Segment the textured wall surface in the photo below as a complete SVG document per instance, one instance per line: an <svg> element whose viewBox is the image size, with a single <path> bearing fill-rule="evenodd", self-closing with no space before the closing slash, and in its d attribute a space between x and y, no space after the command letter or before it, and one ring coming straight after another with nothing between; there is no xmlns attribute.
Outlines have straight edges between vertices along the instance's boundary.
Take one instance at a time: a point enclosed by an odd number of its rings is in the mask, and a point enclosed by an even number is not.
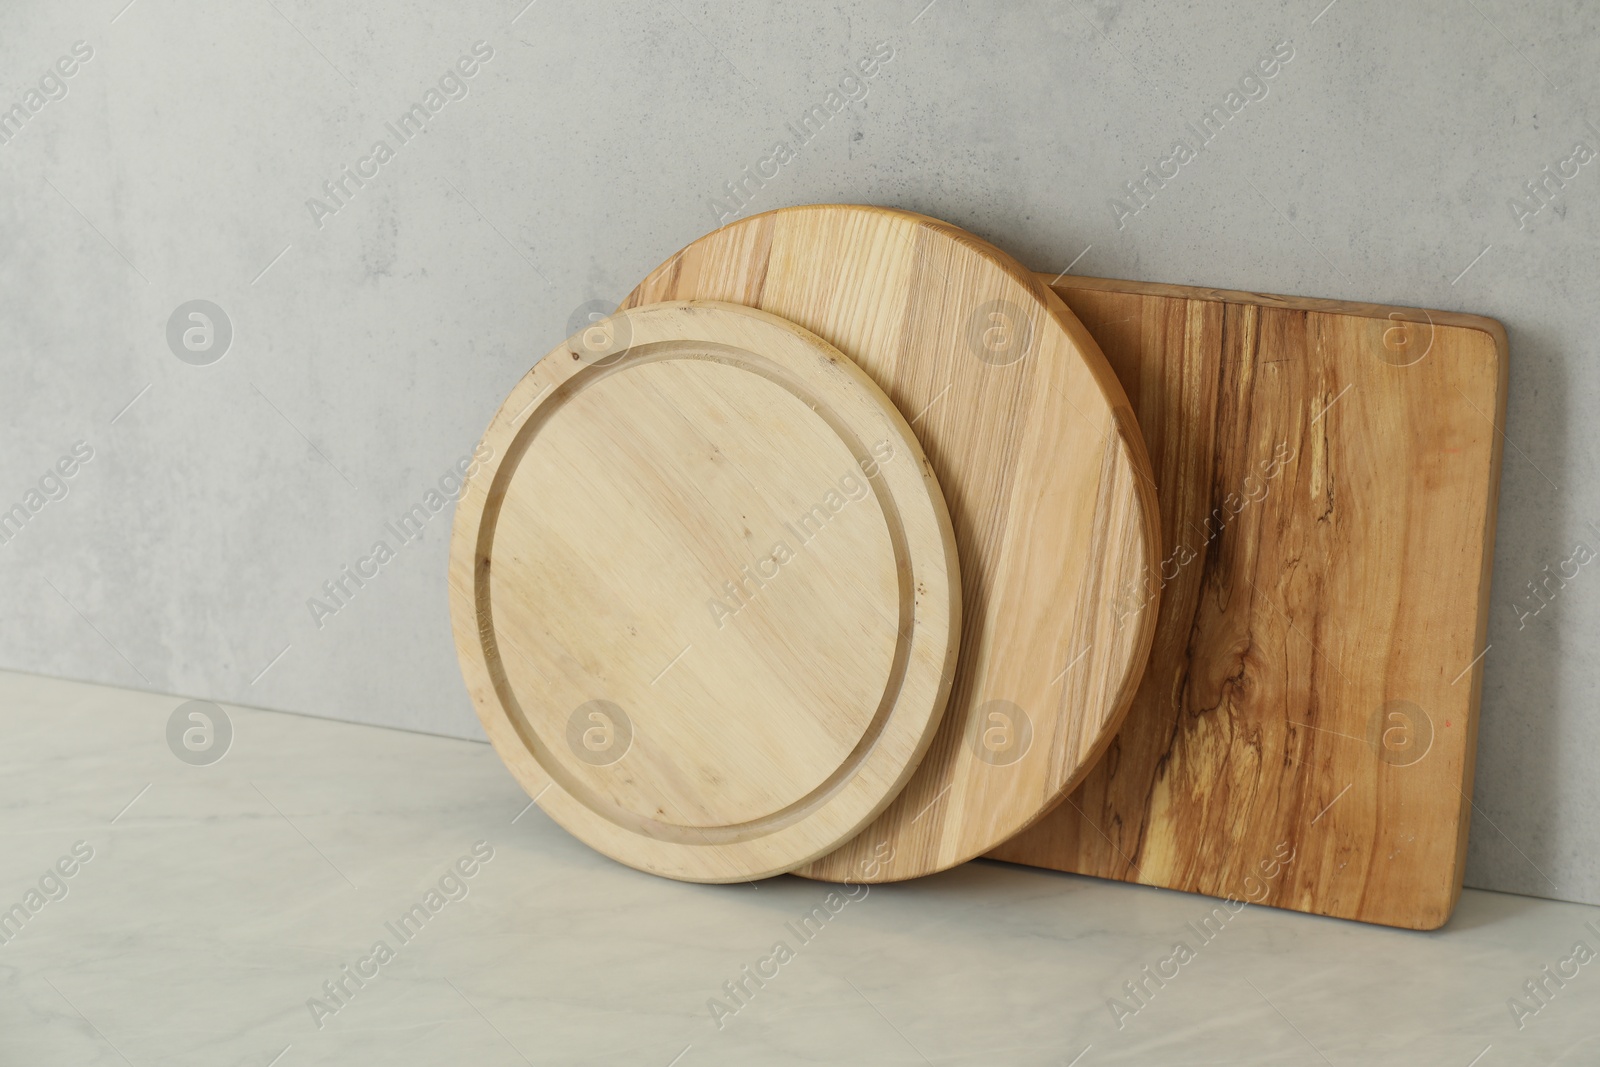
<svg viewBox="0 0 1600 1067"><path fill-rule="evenodd" d="M27 521L0 529L0 666L465 737L481 737L454 664L444 586L451 474L511 385L592 300L614 304L648 269L721 220L785 204L839 200L903 206L966 226L1043 270L1458 309L1499 317L1511 333L1512 384L1468 885L1600 903L1599 714L1600 569L1569 561L1600 545L1594 409L1600 377L1595 251L1600 234L1600 13L1576 2L1531 7L1495 0L1385 6L1365 0L1245 5L895 3L864 5L482 3L377 5L268 0L218 6L168 0L10 4L0 43L0 511L21 505ZM1164 163L1214 105L1228 118L1195 159ZM342 604L322 592L347 566L378 570ZM1283 60L1270 79L1252 77L1274 50ZM1146 167L1169 176L1129 194ZM395 525L416 504L431 518ZM874 56L871 78L847 77Z"/></svg>

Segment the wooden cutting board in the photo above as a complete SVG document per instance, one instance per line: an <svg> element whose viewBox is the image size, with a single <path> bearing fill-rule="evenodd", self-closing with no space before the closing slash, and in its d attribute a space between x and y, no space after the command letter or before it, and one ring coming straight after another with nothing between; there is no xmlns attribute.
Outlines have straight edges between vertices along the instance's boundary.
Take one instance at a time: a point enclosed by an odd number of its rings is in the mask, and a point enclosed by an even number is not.
<svg viewBox="0 0 1600 1067"><path fill-rule="evenodd" d="M993 848L1047 810L1104 749L1139 683L1154 621L1154 600L1119 613L1116 592L1159 563L1154 481L1126 398L1094 342L1056 296L1012 259L969 234L924 216L873 207L817 206L784 209L731 223L687 247L649 275L622 306L674 299L713 299L762 308L816 333L859 363L909 419L945 492L960 553L964 608L960 660L945 722L905 791L849 845L795 873L828 880L889 881L942 870Z"/></svg>
<svg viewBox="0 0 1600 1067"><path fill-rule="evenodd" d="M590 845L638 869L691 881L732 881L780 873L826 852L853 836L899 792L934 736L953 678L960 618L959 572L949 515L913 431L879 388L837 349L791 323L748 307L680 302L622 312L552 350L516 387L492 421L476 453L485 468L467 481L456 512L450 558L450 602L462 670L490 739L520 782L556 821Z"/></svg>
<svg viewBox="0 0 1600 1067"><path fill-rule="evenodd" d="M1074 277L1054 287L1093 334L1128 392L1152 456L1162 508L1164 560L1149 580L1125 591L1127 605L1160 589L1156 644L1132 709L1105 757L1063 804L1026 832L990 853L992 858L1401 927L1430 930L1445 923L1459 894L1467 836L1507 382L1507 339L1498 322L1470 315Z"/></svg>

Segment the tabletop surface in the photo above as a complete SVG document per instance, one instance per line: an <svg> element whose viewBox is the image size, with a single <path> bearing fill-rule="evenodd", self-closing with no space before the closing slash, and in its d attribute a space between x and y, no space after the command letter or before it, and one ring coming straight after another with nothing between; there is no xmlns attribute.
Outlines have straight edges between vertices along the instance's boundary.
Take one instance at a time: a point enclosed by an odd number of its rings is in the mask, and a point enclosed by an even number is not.
<svg viewBox="0 0 1600 1067"><path fill-rule="evenodd" d="M675 883L626 869L574 841L529 803L486 744L226 706L227 726L177 717L201 733L171 743L194 761L228 750L208 766L177 759L166 738L180 698L0 672L0 909L40 901L20 926L0 926L0 1062L201 1065L596 1063L688 1067L707 1063L1413 1065L1595 1064L1600 1057L1600 976L1571 960L1576 941L1600 950L1600 908L1469 890L1443 930L1421 934L1248 906L1235 913L1216 899L982 861L909 883L842 888L790 877L724 887ZM1535 1001L1523 985L1539 978L1548 992Z"/></svg>

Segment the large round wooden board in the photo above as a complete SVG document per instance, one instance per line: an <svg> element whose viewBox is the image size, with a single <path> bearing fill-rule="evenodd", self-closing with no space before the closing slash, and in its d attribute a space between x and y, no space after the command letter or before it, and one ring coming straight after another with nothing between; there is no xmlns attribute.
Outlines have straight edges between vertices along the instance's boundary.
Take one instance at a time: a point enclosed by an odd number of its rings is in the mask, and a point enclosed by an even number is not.
<svg viewBox="0 0 1600 1067"><path fill-rule="evenodd" d="M478 448L485 469L468 481L456 511L450 557L450 597L458 655L480 717L501 758L553 819L591 846L640 870L692 881L733 881L781 873L836 848L873 819L903 786L935 734L953 679L960 619L959 572L948 511L915 435L879 388L854 363L814 335L773 315L739 306L677 302L623 312L582 332L543 358L505 400Z"/></svg>
<svg viewBox="0 0 1600 1067"><path fill-rule="evenodd" d="M1152 640L1160 581L1159 528L1150 465L1126 396L1092 338L1055 295L1012 259L972 235L922 215L868 207L820 206L783 209L729 224L688 246L646 277L623 307L674 299L713 299L761 308L811 330L857 361L909 419L934 467L954 521L965 603L957 679L942 728L908 786L873 824L840 850L794 872L826 880L890 881L938 871L990 850L1047 812L1104 753L1135 693Z"/></svg>

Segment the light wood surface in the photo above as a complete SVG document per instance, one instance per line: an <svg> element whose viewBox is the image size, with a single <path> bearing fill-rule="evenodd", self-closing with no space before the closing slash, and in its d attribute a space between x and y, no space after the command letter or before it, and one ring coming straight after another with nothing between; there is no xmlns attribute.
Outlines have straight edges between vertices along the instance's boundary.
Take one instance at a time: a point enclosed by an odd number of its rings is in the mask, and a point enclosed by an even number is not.
<svg viewBox="0 0 1600 1067"><path fill-rule="evenodd" d="M1151 585L1162 588L1155 646L1133 709L1104 759L1070 797L1037 825L991 853L994 858L1401 927L1432 929L1446 921L1459 894L1468 828L1507 379L1506 338L1498 323L1474 316L1215 290L1073 277L1054 286L1099 342L1134 403L1159 481L1166 555Z"/></svg>
<svg viewBox="0 0 1600 1067"><path fill-rule="evenodd" d="M840 850L794 873L827 880L891 881L942 870L994 847L1046 811L1099 755L1132 698L1148 651L1155 615L1153 602L1118 616L1115 592L1159 561L1154 484L1128 401L1090 336L1047 287L998 250L954 227L910 213L863 207L823 206L784 209L732 223L692 244L649 275L623 306L684 298L721 300L765 309L815 332L859 363L909 419L933 466L951 511L961 558L964 609L960 660L946 720L909 785L873 824Z"/></svg>
<svg viewBox="0 0 1600 1067"><path fill-rule="evenodd" d="M457 509L451 550L450 603L464 676L492 742L521 783L556 821L601 852L643 870L689 881L732 881L780 873L826 852L854 834L897 794L935 734L952 683L960 618L959 572L949 515L917 440L889 399L847 357L790 322L745 307L678 302L620 313L552 350L514 389L485 433L486 470L470 481Z"/></svg>

